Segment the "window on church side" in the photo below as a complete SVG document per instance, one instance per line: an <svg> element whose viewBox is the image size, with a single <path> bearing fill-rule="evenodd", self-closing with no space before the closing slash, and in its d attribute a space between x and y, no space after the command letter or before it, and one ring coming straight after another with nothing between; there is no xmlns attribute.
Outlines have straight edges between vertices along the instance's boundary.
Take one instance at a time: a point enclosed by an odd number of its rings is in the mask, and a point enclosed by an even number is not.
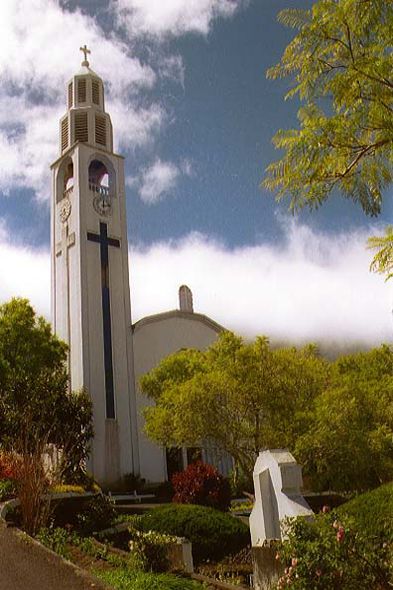
<svg viewBox="0 0 393 590"><path fill-rule="evenodd" d="M62 164L58 174L57 181L56 198L56 202L59 203L68 193L72 191L74 184L74 171L73 162L71 158L67 157Z"/></svg>
<svg viewBox="0 0 393 590"><path fill-rule="evenodd" d="M71 82L68 87L68 108L70 109L73 105L73 83Z"/></svg>
<svg viewBox="0 0 393 590"><path fill-rule="evenodd" d="M106 146L106 118L102 116L96 114L95 119L95 142L103 146Z"/></svg>
<svg viewBox="0 0 393 590"><path fill-rule="evenodd" d="M89 184L90 190L97 192L108 194L110 181L108 171L105 165L101 161L97 160L92 160L89 166Z"/></svg>
<svg viewBox="0 0 393 590"><path fill-rule="evenodd" d="M92 80L92 99L93 103L99 105L99 82L95 80Z"/></svg>
<svg viewBox="0 0 393 590"><path fill-rule="evenodd" d="M67 117L62 121L61 126L61 150L64 151L68 146L68 134L69 128L68 121L68 117Z"/></svg>
<svg viewBox="0 0 393 590"><path fill-rule="evenodd" d="M88 142L88 129L87 112L80 112L75 114L75 141L79 141Z"/></svg>
<svg viewBox="0 0 393 590"><path fill-rule="evenodd" d="M67 167L66 172L64 178L64 191L66 192L73 187L74 183L73 163L71 161Z"/></svg>
<svg viewBox="0 0 393 590"><path fill-rule="evenodd" d="M82 103L86 102L86 80L87 79L83 78L79 80L78 81L78 87L77 85L78 91L78 103Z"/></svg>

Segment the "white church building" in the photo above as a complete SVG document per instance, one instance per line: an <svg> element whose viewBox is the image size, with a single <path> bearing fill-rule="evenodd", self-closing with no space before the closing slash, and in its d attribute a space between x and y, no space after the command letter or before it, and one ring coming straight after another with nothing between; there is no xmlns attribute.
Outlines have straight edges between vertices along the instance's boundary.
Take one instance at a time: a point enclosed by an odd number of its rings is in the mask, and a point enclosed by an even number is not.
<svg viewBox="0 0 393 590"><path fill-rule="evenodd" d="M138 391L138 378L153 368L165 356L184 348L204 348L215 341L222 327L204 315L194 312L191 291L183 285L179 291L179 309L146 317L132 325L131 317L124 168L124 157L113 152L113 132L110 116L105 110L103 80L90 69L85 45L83 66L66 85L67 111L60 121L60 155L52 165L51 249L52 275L52 322L55 333L69 345L70 386L72 390L85 389L93 400L95 434L88 468L102 484L115 484L126 474L135 473L151 482L165 481L170 474L174 457L172 453L148 440L143 431L142 408L150 402ZM187 464L187 449L178 450L180 468ZM218 466L223 473L228 472L231 462L223 458ZM201 457L206 461L215 462L211 453L203 449Z"/></svg>

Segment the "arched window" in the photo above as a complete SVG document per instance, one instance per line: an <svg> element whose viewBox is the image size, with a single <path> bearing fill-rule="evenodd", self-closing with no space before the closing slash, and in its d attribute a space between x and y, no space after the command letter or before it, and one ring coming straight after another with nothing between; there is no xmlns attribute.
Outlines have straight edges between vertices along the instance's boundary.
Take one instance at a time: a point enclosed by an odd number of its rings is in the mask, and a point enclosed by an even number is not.
<svg viewBox="0 0 393 590"><path fill-rule="evenodd" d="M95 192L98 192L108 194L115 195L114 186L114 171L110 162L105 163L102 161L94 158L90 163L88 171L89 181L89 188Z"/></svg>
<svg viewBox="0 0 393 590"><path fill-rule="evenodd" d="M66 195L70 191L71 191L74 185L74 171L73 162L71 157L67 157L62 164L59 170L57 180L56 203L60 202Z"/></svg>

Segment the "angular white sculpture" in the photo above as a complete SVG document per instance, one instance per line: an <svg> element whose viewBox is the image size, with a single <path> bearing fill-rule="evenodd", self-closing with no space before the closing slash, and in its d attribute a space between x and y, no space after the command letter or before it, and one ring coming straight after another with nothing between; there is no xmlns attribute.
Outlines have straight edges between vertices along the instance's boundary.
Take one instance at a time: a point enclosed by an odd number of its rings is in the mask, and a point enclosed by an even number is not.
<svg viewBox="0 0 393 590"><path fill-rule="evenodd" d="M255 464L253 475L255 492L255 503L250 518L250 529L252 546L260 546L266 541L274 539L281 539L286 536L283 532L281 523L286 517L311 516L313 512L305 500L301 493L302 480L301 467L287 450L284 449L261 451Z"/></svg>

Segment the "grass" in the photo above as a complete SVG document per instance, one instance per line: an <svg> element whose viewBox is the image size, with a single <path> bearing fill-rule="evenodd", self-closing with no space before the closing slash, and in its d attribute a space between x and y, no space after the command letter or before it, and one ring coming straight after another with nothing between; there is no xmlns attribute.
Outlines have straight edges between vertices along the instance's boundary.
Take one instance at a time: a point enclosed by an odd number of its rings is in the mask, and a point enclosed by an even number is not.
<svg viewBox="0 0 393 590"><path fill-rule="evenodd" d="M124 568L119 568L109 571L93 570L92 573L99 578L112 585L118 590L202 590L203 586L196 582L185 578L169 574L159 574L151 572L147 573L128 570Z"/></svg>
<svg viewBox="0 0 393 590"><path fill-rule="evenodd" d="M393 534L393 481L380 487L358 496L338 508L337 513L343 516L348 516L354 519L359 527L366 533L372 536L381 532L386 531Z"/></svg>

